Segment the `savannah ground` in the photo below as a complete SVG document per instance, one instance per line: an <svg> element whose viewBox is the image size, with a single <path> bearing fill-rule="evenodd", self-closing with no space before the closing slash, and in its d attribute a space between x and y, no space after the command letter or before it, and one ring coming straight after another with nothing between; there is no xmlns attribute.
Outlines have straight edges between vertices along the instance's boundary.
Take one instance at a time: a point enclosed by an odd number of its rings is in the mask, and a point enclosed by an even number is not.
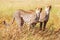
<svg viewBox="0 0 60 40"><path fill-rule="evenodd" d="M59 40L60 38L60 0L0 0L0 40ZM46 29L45 31L39 31L39 22L33 29L33 31L28 31L27 27L28 28L29 27L25 24L23 28L22 27L22 32L20 32L19 28L16 23L17 22L13 22L15 23L10 26L5 26L3 23L3 22L5 19L8 24L12 19L14 12L18 9L23 9L28 11L29 10L35 10L36 6L37 8L38 6L43 8L43 10L45 6L51 4L52 6L52 8L50 14L49 20L47 24ZM31 30L32 30L32 29L31 28Z"/></svg>

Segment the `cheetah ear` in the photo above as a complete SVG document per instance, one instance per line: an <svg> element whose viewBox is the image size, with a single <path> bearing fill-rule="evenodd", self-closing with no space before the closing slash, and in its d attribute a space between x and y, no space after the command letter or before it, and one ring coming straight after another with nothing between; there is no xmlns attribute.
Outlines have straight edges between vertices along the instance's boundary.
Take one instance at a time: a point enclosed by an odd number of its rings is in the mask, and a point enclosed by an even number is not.
<svg viewBox="0 0 60 40"><path fill-rule="evenodd" d="M39 8L40 12L42 12L42 8Z"/></svg>
<svg viewBox="0 0 60 40"><path fill-rule="evenodd" d="M49 7L51 10L51 5Z"/></svg>
<svg viewBox="0 0 60 40"><path fill-rule="evenodd" d="M49 7L51 10L51 5L46 6Z"/></svg>
<svg viewBox="0 0 60 40"><path fill-rule="evenodd" d="M42 7L41 10L42 12Z"/></svg>

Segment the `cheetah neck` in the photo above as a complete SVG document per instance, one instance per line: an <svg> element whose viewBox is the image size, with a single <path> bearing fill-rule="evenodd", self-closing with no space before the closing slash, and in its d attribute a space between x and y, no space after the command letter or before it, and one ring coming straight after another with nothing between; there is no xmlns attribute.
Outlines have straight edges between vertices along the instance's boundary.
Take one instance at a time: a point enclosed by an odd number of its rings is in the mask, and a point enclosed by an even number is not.
<svg viewBox="0 0 60 40"><path fill-rule="evenodd" d="M48 16L49 13L49 8L46 8L45 11Z"/></svg>
<svg viewBox="0 0 60 40"><path fill-rule="evenodd" d="M38 18L39 17L41 12L39 11L41 10L36 10L36 14Z"/></svg>

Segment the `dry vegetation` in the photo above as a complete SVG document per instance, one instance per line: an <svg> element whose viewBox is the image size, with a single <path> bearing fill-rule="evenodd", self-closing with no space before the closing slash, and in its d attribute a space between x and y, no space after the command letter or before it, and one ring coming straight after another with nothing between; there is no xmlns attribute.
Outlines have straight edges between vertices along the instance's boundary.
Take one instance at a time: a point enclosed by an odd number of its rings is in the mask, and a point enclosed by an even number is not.
<svg viewBox="0 0 60 40"><path fill-rule="evenodd" d="M34 0L31 0L31 1L27 2L27 0L25 1L24 0L20 1L19 0L18 1L16 0L15 1L14 0L13 1L12 0L10 1L10 0L5 0L5 1L4 0L0 0L0 40L60 40L60 5L59 4L60 4L60 1L59 0L56 0L55 1L53 0L53 1L48 1L46 0L46 1L44 1L43 0L41 1L42 0L34 1ZM51 4L52 5L51 13L50 13L50 17L46 27L47 26L45 31L39 31L39 23L34 28L31 29L31 31L28 31L28 26L26 24L23 26L22 31L19 30L19 28L16 23L14 22L14 24L11 25L11 26L6 26L3 23L4 20L6 20L9 23L9 21L11 21L12 20L12 16L15 10L20 9L20 8L25 10L30 10L30 9L33 9L34 10L37 6L40 6L40 7L44 8L46 4ZM16 5L18 5L16 6ZM27 3L26 2L27 2ZM37 2L37 3L36 2ZM26 3L26 4L25 3Z"/></svg>

